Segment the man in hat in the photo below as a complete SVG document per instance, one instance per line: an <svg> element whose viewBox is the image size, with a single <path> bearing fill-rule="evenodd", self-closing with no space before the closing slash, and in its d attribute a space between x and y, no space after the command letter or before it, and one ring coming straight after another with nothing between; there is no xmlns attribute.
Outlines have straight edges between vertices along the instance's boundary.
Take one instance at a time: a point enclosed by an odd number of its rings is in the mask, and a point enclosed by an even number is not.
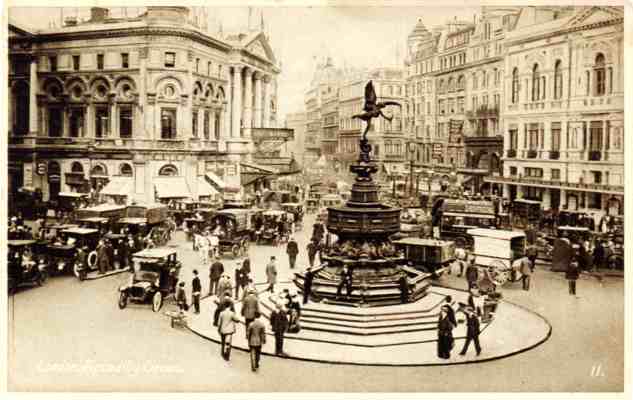
<svg viewBox="0 0 633 400"><path fill-rule="evenodd" d="M467 320L467 331L466 340L462 349L459 354L463 356L465 355L471 342L474 342L475 349L478 357L481 352L481 347L479 342L480 326L479 318L472 307L466 307L465 312Z"/></svg>
<svg viewBox="0 0 633 400"><path fill-rule="evenodd" d="M108 254L106 246L104 240L100 240L97 247L97 262L100 274L104 274L108 271L109 267Z"/></svg>
<svg viewBox="0 0 633 400"><path fill-rule="evenodd" d="M244 276L243 276L241 267L242 265L239 261L236 266L234 274L235 274L234 281L235 279L235 300L239 299L239 290L245 286Z"/></svg>
<svg viewBox="0 0 633 400"><path fill-rule="evenodd" d="M283 344L284 334L288 327L288 317L283 304L282 305L283 300L281 297L276 304L276 310L271 313L270 319L271 327L274 333L275 337L275 354L279 356L286 355L283 351Z"/></svg>
<svg viewBox="0 0 633 400"><path fill-rule="evenodd" d="M218 284L221 277L224 272L224 266L217 257L212 264L210 268L209 276L210 280L209 296L211 296L218 293Z"/></svg>
<svg viewBox="0 0 633 400"><path fill-rule="evenodd" d="M475 264L475 257L471 256L469 260L469 264L466 270L466 277L468 284L468 288L470 289L475 286L476 286L479 276L479 272L477 267Z"/></svg>
<svg viewBox="0 0 633 400"><path fill-rule="evenodd" d="M221 312L228 308L234 310L234 303L231 297L230 293L226 293L225 295L215 300L216 305L217 304L216 308L214 312L213 323L214 326L218 326L219 318Z"/></svg>
<svg viewBox="0 0 633 400"><path fill-rule="evenodd" d="M257 311L254 321L250 324L246 330L246 335L249 346L251 359L251 368L254 373L258 370L262 346L266 343L266 330L264 324L260 319L261 314Z"/></svg>
<svg viewBox="0 0 633 400"><path fill-rule="evenodd" d="M289 265L290 269L294 269L296 261L297 256L299 252L298 244L297 243L294 238L295 237L291 237L287 245L287 247L286 251L288 255L289 259Z"/></svg>
<svg viewBox="0 0 633 400"><path fill-rule="evenodd" d="M233 287L232 283L228 274L223 274L218 283L218 297L222 297L226 294L232 295L232 291Z"/></svg>
<svg viewBox="0 0 633 400"><path fill-rule="evenodd" d="M259 302L254 289L247 289L247 296L243 299L241 313L245 320L245 324L247 329L251 322L255 320L257 312L259 314Z"/></svg>
<svg viewBox="0 0 633 400"><path fill-rule="evenodd" d="M175 297L178 306L180 311L187 311L188 308L187 303L185 289L185 282L181 281L178 286Z"/></svg>
<svg viewBox="0 0 633 400"><path fill-rule="evenodd" d="M274 285L276 284L277 276L276 260L275 256L271 256L270 261L266 266L266 270L265 271L267 278L267 282L269 285L267 289L270 293L274 292Z"/></svg>
<svg viewBox="0 0 633 400"><path fill-rule="evenodd" d="M232 307L227 307L219 314L218 323L218 331L221 337L221 355L226 361L230 361L230 356L232 344L232 337L235 332L235 322L239 322L239 319L235 313L236 312L230 308Z"/></svg>
<svg viewBox="0 0 633 400"><path fill-rule="evenodd" d="M313 280L314 276L314 272L312 270L312 266L310 265L307 269L305 273L304 279L303 296L303 304L307 304L308 302L309 297L311 293Z"/></svg>
<svg viewBox="0 0 633 400"><path fill-rule="evenodd" d="M198 275L198 271L194 268L193 273L194 277L192 281L192 300L194 308L194 313L199 314L200 312L200 305L201 287L201 283Z"/></svg>
<svg viewBox="0 0 633 400"><path fill-rule="evenodd" d="M520 259L520 264L519 266L521 274L522 286L523 290L529 291L530 283L532 272L532 264L527 255Z"/></svg>

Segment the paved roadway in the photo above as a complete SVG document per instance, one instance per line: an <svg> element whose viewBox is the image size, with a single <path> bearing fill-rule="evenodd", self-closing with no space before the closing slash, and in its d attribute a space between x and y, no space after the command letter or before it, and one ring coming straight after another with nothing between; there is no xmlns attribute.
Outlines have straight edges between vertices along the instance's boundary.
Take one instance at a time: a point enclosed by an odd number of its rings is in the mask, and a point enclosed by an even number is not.
<svg viewBox="0 0 633 400"><path fill-rule="evenodd" d="M505 298L542 314L554 326L551 338L536 349L509 358L481 364L438 367L368 367L324 364L265 357L257 374L251 372L247 353L235 350L229 364L220 357L218 345L203 339L185 330L172 329L162 312L175 306L167 304L160 313L153 313L149 305L132 305L123 311L117 308L117 288L129 278L126 274L80 283L73 277L52 278L44 287L23 290L8 300L9 365L8 386L11 391L232 391L355 391L619 391L623 390L624 304L624 284L621 278L607 278L601 283L594 278L584 278L578 282L579 298L568 296L564 277L539 268L534 278L531 292L521 291L519 283L504 289ZM256 283L265 281L264 266L271 255L278 255L281 279L290 278L285 248L268 246L252 246L250 252ZM192 268L200 268L204 291L208 286L207 267L202 267L197 256L179 232L179 257L184 263L183 275L189 283ZM297 236L302 251L298 264L306 266L305 244L310 230L306 229ZM453 276L441 278L445 284L463 288L466 282ZM225 266L232 277L235 262L227 261Z"/></svg>

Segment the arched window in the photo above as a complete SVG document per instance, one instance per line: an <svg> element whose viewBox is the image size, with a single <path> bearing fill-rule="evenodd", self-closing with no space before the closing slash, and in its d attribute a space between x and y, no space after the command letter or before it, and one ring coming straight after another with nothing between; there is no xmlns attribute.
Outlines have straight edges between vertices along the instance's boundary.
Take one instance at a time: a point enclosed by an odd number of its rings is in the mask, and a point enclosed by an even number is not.
<svg viewBox="0 0 633 400"><path fill-rule="evenodd" d="M133 169L131 165L127 163L123 163L120 167L120 175L122 176L126 176L130 177L133 176Z"/></svg>
<svg viewBox="0 0 633 400"><path fill-rule="evenodd" d="M563 84L562 69L562 64L561 60L557 60L555 64L554 77L554 99L561 99L562 97Z"/></svg>
<svg viewBox="0 0 633 400"><path fill-rule="evenodd" d="M52 161L48 163L48 174L51 175L59 175L61 172L60 164L59 163L55 161Z"/></svg>
<svg viewBox="0 0 633 400"><path fill-rule="evenodd" d="M515 104L518 102L519 98L519 79L518 68L514 68L512 75L512 103Z"/></svg>
<svg viewBox="0 0 633 400"><path fill-rule="evenodd" d="M445 86L444 81L442 78L439 83L439 92L442 93L445 91Z"/></svg>
<svg viewBox="0 0 633 400"><path fill-rule="evenodd" d="M106 168L102 165L98 164L100 165L95 165L91 170L91 176L93 177L98 176L103 177L107 177L107 172Z"/></svg>
<svg viewBox="0 0 633 400"><path fill-rule="evenodd" d="M79 173L83 174L84 171L83 168L82 164L78 162L73 162L71 166L71 172L74 173Z"/></svg>
<svg viewBox="0 0 633 400"><path fill-rule="evenodd" d="M602 53L598 53L595 60L594 70L595 90L595 96L603 96L606 92L605 88L606 88L605 82L606 78L605 67L605 58Z"/></svg>
<svg viewBox="0 0 633 400"><path fill-rule="evenodd" d="M538 64L534 64L532 72L532 101L537 101L539 98L540 76Z"/></svg>
<svg viewBox="0 0 633 400"><path fill-rule="evenodd" d="M163 166L159 171L159 175L162 176L178 176L178 170L174 165L170 164Z"/></svg>
<svg viewBox="0 0 633 400"><path fill-rule="evenodd" d="M453 78L449 78L448 83L448 90L452 92L453 91L455 90L455 82Z"/></svg>
<svg viewBox="0 0 633 400"><path fill-rule="evenodd" d="M457 81L457 89L460 90L464 90L465 88L464 83L465 79L463 75L460 75Z"/></svg>

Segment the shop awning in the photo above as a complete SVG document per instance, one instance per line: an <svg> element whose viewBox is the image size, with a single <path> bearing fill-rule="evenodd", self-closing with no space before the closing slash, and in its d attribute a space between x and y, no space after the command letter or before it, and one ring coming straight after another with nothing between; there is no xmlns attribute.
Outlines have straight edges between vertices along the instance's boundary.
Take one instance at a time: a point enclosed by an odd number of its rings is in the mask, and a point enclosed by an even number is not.
<svg viewBox="0 0 633 400"><path fill-rule="evenodd" d="M160 177L154 178L154 183L157 198L165 199L170 198L192 198L192 196L188 185L184 177L173 176L171 177Z"/></svg>
<svg viewBox="0 0 633 400"><path fill-rule="evenodd" d="M119 196L127 196L131 194L133 186L133 178L127 177L111 177L109 182L107 183L105 187L101 189L100 193L104 195Z"/></svg>
<svg viewBox="0 0 633 400"><path fill-rule="evenodd" d="M219 176L212 172L207 172L204 177L208 183L214 187L216 191L221 192L226 186L226 184Z"/></svg>
<svg viewBox="0 0 633 400"><path fill-rule="evenodd" d="M198 194L199 197L203 197L214 196L220 193L221 192L214 187L214 186L209 183L205 176L199 176L197 180L197 184Z"/></svg>
<svg viewBox="0 0 633 400"><path fill-rule="evenodd" d="M274 168L263 166L258 164L243 162L241 162L240 165L248 169L252 169L256 170L256 173L272 174L276 174L277 172Z"/></svg>

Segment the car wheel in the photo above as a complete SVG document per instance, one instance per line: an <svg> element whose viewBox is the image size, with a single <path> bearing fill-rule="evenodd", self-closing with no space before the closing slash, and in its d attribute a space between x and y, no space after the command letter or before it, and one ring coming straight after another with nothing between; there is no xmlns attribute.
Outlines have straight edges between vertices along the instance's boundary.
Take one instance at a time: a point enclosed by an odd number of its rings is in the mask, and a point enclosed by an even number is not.
<svg viewBox="0 0 633 400"><path fill-rule="evenodd" d="M125 292L121 292L120 295L118 302L118 305L119 309L123 309L127 306L128 298L128 294Z"/></svg>
<svg viewBox="0 0 633 400"><path fill-rule="evenodd" d="M48 279L48 272L44 270L39 272L41 273L40 274L37 283L39 286L43 286Z"/></svg>
<svg viewBox="0 0 633 400"><path fill-rule="evenodd" d="M95 268L96 270L97 258L97 252L93 250L88 254L87 261L89 267L94 270Z"/></svg>
<svg viewBox="0 0 633 400"><path fill-rule="evenodd" d="M161 308L163 303L163 299L161 291L157 291L154 295L152 299L152 308L153 312L158 312Z"/></svg>

